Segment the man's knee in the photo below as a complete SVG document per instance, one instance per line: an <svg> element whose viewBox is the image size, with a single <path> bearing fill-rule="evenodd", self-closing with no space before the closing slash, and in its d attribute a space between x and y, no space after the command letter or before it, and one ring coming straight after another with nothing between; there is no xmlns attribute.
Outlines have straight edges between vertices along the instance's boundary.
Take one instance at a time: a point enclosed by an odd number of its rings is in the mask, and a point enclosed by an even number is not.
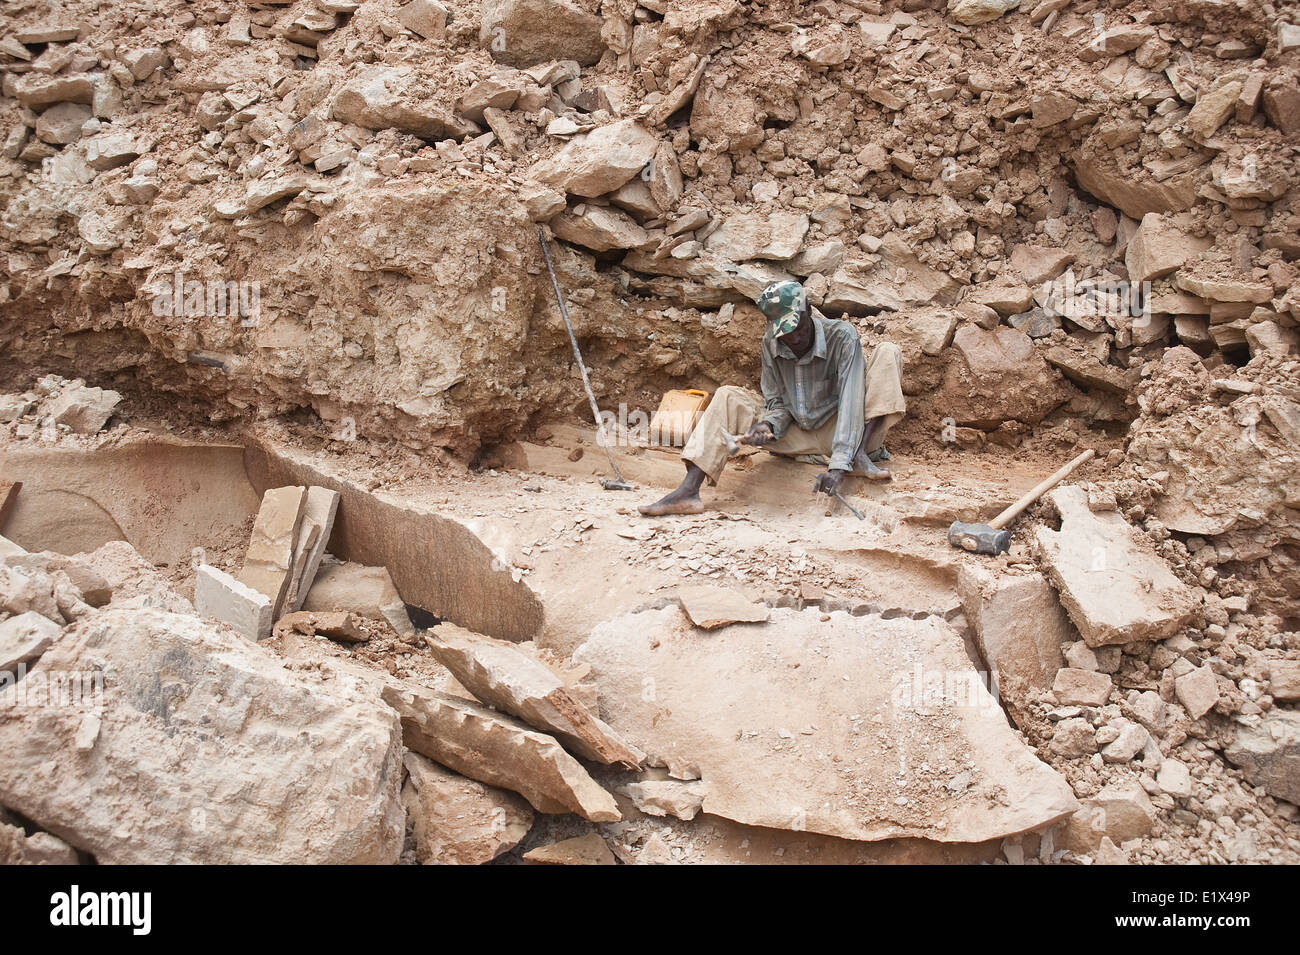
<svg viewBox="0 0 1300 955"><path fill-rule="evenodd" d="M897 344L887 341L882 341L875 346L875 350L873 356L873 360L880 361L886 361L897 364L901 366L902 362L902 353L900 348Z"/></svg>
<svg viewBox="0 0 1300 955"><path fill-rule="evenodd" d="M730 385L726 385L718 387L714 394L714 400L720 400L724 402L735 399L744 395L746 391L743 387Z"/></svg>

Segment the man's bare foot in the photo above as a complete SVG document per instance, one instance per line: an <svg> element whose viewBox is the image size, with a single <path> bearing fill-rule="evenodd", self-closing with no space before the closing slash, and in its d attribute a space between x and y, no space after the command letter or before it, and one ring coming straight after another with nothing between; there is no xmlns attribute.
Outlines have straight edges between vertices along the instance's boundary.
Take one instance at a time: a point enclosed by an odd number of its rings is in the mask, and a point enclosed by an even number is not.
<svg viewBox="0 0 1300 955"><path fill-rule="evenodd" d="M888 469L882 468L872 462L866 453L860 451L854 458L852 472L853 476L860 476L872 481L887 481L892 479L892 474Z"/></svg>
<svg viewBox="0 0 1300 955"><path fill-rule="evenodd" d="M638 506L638 511L645 516L661 516L696 514L704 512L704 506L697 493L691 493L683 488L678 488L658 501L651 504Z"/></svg>

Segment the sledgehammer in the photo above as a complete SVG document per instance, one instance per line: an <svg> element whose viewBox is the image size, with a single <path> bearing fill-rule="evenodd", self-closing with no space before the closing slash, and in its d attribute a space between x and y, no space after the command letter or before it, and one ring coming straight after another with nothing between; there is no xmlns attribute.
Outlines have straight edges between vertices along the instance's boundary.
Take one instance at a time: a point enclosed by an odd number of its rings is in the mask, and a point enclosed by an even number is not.
<svg viewBox="0 0 1300 955"><path fill-rule="evenodd" d="M1010 540L1009 532L1003 529L1045 493L1063 480L1076 468L1093 457L1095 452L1089 448L1032 489L986 524L954 521L948 530L948 540L954 546L979 554L995 555L1008 551Z"/></svg>

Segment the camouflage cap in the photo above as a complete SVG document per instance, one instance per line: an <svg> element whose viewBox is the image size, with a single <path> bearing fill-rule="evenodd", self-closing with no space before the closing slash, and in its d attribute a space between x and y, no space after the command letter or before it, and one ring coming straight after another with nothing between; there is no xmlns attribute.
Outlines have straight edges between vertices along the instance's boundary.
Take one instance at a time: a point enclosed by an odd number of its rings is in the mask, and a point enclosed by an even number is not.
<svg viewBox="0 0 1300 955"><path fill-rule="evenodd" d="M789 333L797 327L807 302L806 294L799 282L788 280L771 284L762 292L757 301L757 305L767 318L769 334L775 338Z"/></svg>

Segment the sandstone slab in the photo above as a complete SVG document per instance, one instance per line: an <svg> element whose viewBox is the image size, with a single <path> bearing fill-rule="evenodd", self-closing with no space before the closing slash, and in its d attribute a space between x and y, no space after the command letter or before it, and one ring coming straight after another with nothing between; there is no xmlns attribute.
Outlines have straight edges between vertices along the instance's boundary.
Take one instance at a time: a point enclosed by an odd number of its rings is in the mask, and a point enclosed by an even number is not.
<svg viewBox="0 0 1300 955"><path fill-rule="evenodd" d="M616 865L615 857L599 833L592 832L582 836L564 840L535 848L523 854L523 858L530 862L542 864L577 865Z"/></svg>
<svg viewBox="0 0 1300 955"><path fill-rule="evenodd" d="M736 623L754 623L768 620L772 612L764 605L755 603L733 589L707 585L697 585L679 588L677 595L683 609L694 625L705 630L712 630Z"/></svg>
<svg viewBox="0 0 1300 955"><path fill-rule="evenodd" d="M239 633L254 641L264 640L269 636L274 622L271 599L261 592L219 569L202 563L195 574L195 608L200 615L226 623Z"/></svg>
<svg viewBox="0 0 1300 955"><path fill-rule="evenodd" d="M1034 539L1049 578L1060 594L1062 603L1084 640L1092 647L1166 638L1191 623L1199 605L1194 593L1173 575L1165 562L1143 543L1121 515L1114 512L1093 513L1088 507L1086 490L1073 485L1056 488L1046 496L1061 516L1061 530L1037 527Z"/></svg>
<svg viewBox="0 0 1300 955"><path fill-rule="evenodd" d="M824 623L817 611L774 610L770 624L701 634L675 605L627 615L602 623L574 654L574 662L591 664L607 720L676 777L702 779L704 812L752 825L824 834L864 841L910 837L946 842L977 842L1047 825L1077 808L1068 784L1020 743L963 650L961 636L939 617L888 619L835 612Z"/></svg>
<svg viewBox="0 0 1300 955"><path fill-rule="evenodd" d="M407 753L404 762L409 775L403 794L403 801L414 827L417 857L423 865L445 864L478 865L486 863L512 848L527 835L534 821L534 812L523 799L512 793L486 785L453 772L416 753Z"/></svg>
<svg viewBox="0 0 1300 955"><path fill-rule="evenodd" d="M288 486L266 490L254 524L244 563L238 577L241 583L258 591L270 599L273 620L282 614L293 570L295 548L306 498L306 487Z"/></svg>
<svg viewBox="0 0 1300 955"><path fill-rule="evenodd" d="M471 779L517 792L540 812L556 814L574 812L592 821L616 821L622 818L615 801L558 742L520 722L477 705L421 687L406 684L385 686L382 698L400 714L407 747Z"/></svg>
<svg viewBox="0 0 1300 955"><path fill-rule="evenodd" d="M425 639L435 658L452 673L456 680L482 702L502 712L518 717L536 729L555 735L565 746L584 758L606 764L619 763L638 769L643 756L585 707L553 670L511 643L476 634L452 624L442 623Z"/></svg>
<svg viewBox="0 0 1300 955"><path fill-rule="evenodd" d="M221 632L195 617L142 608L106 610L74 626L41 660L25 681L0 692L0 801L104 864L247 863L394 864L401 849L404 827L399 795L402 748L399 723L393 713L342 679L322 683L289 671L262 648ZM14 706L14 693L79 675L102 673L102 692L69 706ZM84 733L89 718L99 720L95 734Z"/></svg>
<svg viewBox="0 0 1300 955"><path fill-rule="evenodd" d="M312 586L329 542L340 500L340 493L328 488L309 486L305 497L302 518L294 548L292 565L293 569L283 609L287 612L300 610Z"/></svg>

